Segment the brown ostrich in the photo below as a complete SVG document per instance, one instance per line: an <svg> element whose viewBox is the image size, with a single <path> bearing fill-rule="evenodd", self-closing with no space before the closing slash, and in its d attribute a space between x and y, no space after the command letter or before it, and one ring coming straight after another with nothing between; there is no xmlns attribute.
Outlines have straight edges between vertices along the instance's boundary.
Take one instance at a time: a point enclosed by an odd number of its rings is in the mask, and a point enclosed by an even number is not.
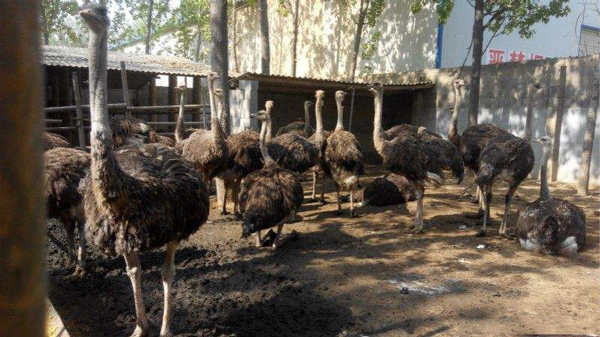
<svg viewBox="0 0 600 337"><path fill-rule="evenodd" d="M377 178L365 186L361 193L361 201L360 206L374 206L378 207L402 204L415 200L415 192L414 185L409 180L402 176L395 174L387 174L382 177Z"/></svg>
<svg viewBox="0 0 600 337"><path fill-rule="evenodd" d="M561 199L552 197L548 186L547 173L548 161L551 155L551 149L552 141L550 137L544 136L537 140L543 147L543 156L541 170L540 197L535 201L524 206L519 212L516 227L516 233L522 247L528 250L554 255L556 254L569 255L575 254L585 247L586 237L586 224L585 213L576 205Z"/></svg>
<svg viewBox="0 0 600 337"><path fill-rule="evenodd" d="M375 105L373 140L377 151L383 159L383 165L388 171L403 176L413 184L417 203L417 211L414 218L415 233L421 233L423 229L423 214L424 182L428 181L436 185L442 184L441 169L448 163L448 159L444 157L443 151L439 147L431 145L428 141L427 133L422 129L416 133L410 132L403 133L392 139L388 140L383 129L382 122L383 84L375 83L370 90L374 96L374 107Z"/></svg>
<svg viewBox="0 0 600 337"><path fill-rule="evenodd" d="M307 139L296 133L286 133L270 139L271 128L269 125L267 133L267 145L270 154L279 167L289 170L298 174L302 174L317 163L319 152L315 145ZM271 115L274 104L273 101L267 101L265 105L267 113L271 119Z"/></svg>
<svg viewBox="0 0 600 337"><path fill-rule="evenodd" d="M322 152L323 153L321 166L325 175L333 180L336 188L338 208L338 212L341 212L341 208L340 190L346 190L350 192L350 216L354 218L355 214L353 196L353 192L359 185L359 178L364 172L364 156L359 143L355 136L351 133L344 130L343 123L343 101L345 97L345 92L341 91L337 91L335 96L338 110L336 128L329 136L323 145Z"/></svg>
<svg viewBox="0 0 600 337"><path fill-rule="evenodd" d="M313 176L311 201L316 201L316 189L317 181L320 177L321 185L321 196L320 200L322 204L326 204L325 195L325 186L323 176L323 170L321 164L323 161L323 146L331 133L332 132L323 130L322 113L322 109L323 109L325 92L322 90L317 90L315 95L316 99L315 109L316 131L308 140L319 150L319 157L318 164L312 167L311 169Z"/></svg>
<svg viewBox="0 0 600 337"><path fill-rule="evenodd" d="M224 105L224 95L220 89L216 90L212 88L213 79L209 76L209 92L216 102L218 107L211 115L211 131L207 130L199 129L191 134L183 143L181 154L184 158L192 162L207 184L224 169L226 164L229 159L229 153L226 140L226 136L219 121L219 116Z"/></svg>
<svg viewBox="0 0 600 337"><path fill-rule="evenodd" d="M268 131L268 125L271 121L269 114L262 110L256 116L262 122L259 144L265 167L248 175L242 185L239 197L240 206L243 212L243 237L247 237L255 232L257 236L257 246L262 246L261 230L277 226L277 232L273 244L273 248L277 248L284 223L289 219L294 217L303 202L303 190L299 179L295 174L285 169L278 167L275 161L270 156L266 144L266 139Z"/></svg>
<svg viewBox="0 0 600 337"><path fill-rule="evenodd" d="M84 178L90 166L91 159L89 153L73 148L58 147L44 152L45 182L45 190L47 213L47 218L56 219L61 222L67 232L67 254L69 267L75 266L75 273L80 275L85 269L86 243L84 233L85 218L83 208L83 197L78 191L80 180ZM79 247L76 254L75 249L75 231L77 227L79 235Z"/></svg>
<svg viewBox="0 0 600 337"><path fill-rule="evenodd" d="M311 101L304 101L304 122L300 121L293 122L287 125L280 128L277 132L276 136L279 136L285 134L291 133L296 134L305 138L309 138L314 132L310 125L310 110L313 104Z"/></svg>
<svg viewBox="0 0 600 337"><path fill-rule="evenodd" d="M56 148L68 148L72 147L68 140L64 137L60 135L53 133L48 132L44 132L43 134L43 138L45 150L46 151Z"/></svg>
<svg viewBox="0 0 600 337"><path fill-rule="evenodd" d="M160 336L171 336L169 321L171 310L171 286L174 275L174 255L180 241L190 236L207 220L209 208L208 193L201 177L190 163L176 154L173 149L157 144L147 144L141 147L129 146L116 153L113 149L107 106L107 40L109 21L105 7L89 4L79 12L89 31L89 78L91 121L91 167L83 185L86 222L86 237L103 252L112 256L123 255L133 289L136 312L136 326L132 336L145 336L150 332L141 291L141 267L139 257L140 252L167 246L166 255L161 274L164 288L164 307Z"/></svg>

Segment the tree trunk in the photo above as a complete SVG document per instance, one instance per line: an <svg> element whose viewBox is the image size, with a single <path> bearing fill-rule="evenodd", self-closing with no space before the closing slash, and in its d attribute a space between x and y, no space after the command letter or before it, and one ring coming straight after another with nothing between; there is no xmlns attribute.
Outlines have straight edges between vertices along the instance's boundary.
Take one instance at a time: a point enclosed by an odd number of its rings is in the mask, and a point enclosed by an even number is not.
<svg viewBox="0 0 600 337"><path fill-rule="evenodd" d="M350 81L354 81L355 79L357 64L358 57L362 36L363 29L370 0L360 0L359 9L359 13L353 45L351 64L349 79Z"/></svg>
<svg viewBox="0 0 600 337"><path fill-rule="evenodd" d="M473 29L473 34L472 38L473 42L473 46L472 55L473 59L469 97L469 119L468 126L477 125L479 108L481 73L481 65L482 61L484 28L483 22L484 14L484 0L475 0L475 15Z"/></svg>
<svg viewBox="0 0 600 337"><path fill-rule="evenodd" d="M270 55L269 34L268 9L267 0L259 0L260 23L261 45L261 74L270 74Z"/></svg>
<svg viewBox="0 0 600 337"><path fill-rule="evenodd" d="M197 29L196 41L194 42L196 43L195 48L194 58L195 62L199 62L200 61L200 57L202 40L202 31L201 26L202 25L198 24Z"/></svg>
<svg viewBox="0 0 600 337"><path fill-rule="evenodd" d="M535 90L534 89L534 85L530 85L528 86L527 95L526 118L525 125L525 133L523 138L528 142L530 142L532 137L533 130L532 129L533 107L533 98Z"/></svg>
<svg viewBox="0 0 600 337"><path fill-rule="evenodd" d="M295 7L293 15L293 30L292 53L292 57L291 74L294 78L296 76L297 68L297 47L299 28L299 21L298 23L299 15L299 7L300 5L299 0L295 0Z"/></svg>
<svg viewBox="0 0 600 337"><path fill-rule="evenodd" d="M44 1L40 1L40 10L42 18L42 32L44 40L44 45L49 45L49 35L47 19L46 14Z"/></svg>
<svg viewBox="0 0 600 337"><path fill-rule="evenodd" d="M234 67L234 71L239 73L239 67L237 53L237 39L238 41L237 34L237 0L233 0L232 5L233 6L232 11L232 15L233 37L232 48Z"/></svg>
<svg viewBox="0 0 600 337"><path fill-rule="evenodd" d="M210 7L211 29L211 67L213 71L219 74L220 78L218 82L219 86L223 91L225 96L225 105L221 122L225 133L229 136L229 90L228 67L228 44L227 21L227 0L211 0Z"/></svg>
<svg viewBox="0 0 600 337"><path fill-rule="evenodd" d="M154 0L149 0L149 5L146 24L147 28L145 43L145 54L150 54L151 38L152 32L152 28L153 8Z"/></svg>
<svg viewBox="0 0 600 337"><path fill-rule="evenodd" d="M579 195L587 196L589 192L589 180L593 146L595 134L596 123L600 92L599 89L600 63L599 68L594 76L594 89L588 110L582 154L578 185L577 186L577 190Z"/></svg>

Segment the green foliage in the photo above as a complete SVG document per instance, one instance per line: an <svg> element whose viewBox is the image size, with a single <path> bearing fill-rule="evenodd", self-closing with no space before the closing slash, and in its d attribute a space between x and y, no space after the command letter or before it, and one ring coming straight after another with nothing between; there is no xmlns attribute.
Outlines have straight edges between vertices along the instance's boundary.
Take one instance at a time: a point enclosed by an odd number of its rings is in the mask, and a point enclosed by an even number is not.
<svg viewBox="0 0 600 337"><path fill-rule="evenodd" d="M374 55L377 50L377 44L380 42L381 38L381 32L377 31L372 34L372 35L370 40L363 45L363 50L361 56L363 60L370 60Z"/></svg>
<svg viewBox="0 0 600 337"><path fill-rule="evenodd" d="M44 30L43 35L47 38L50 45L70 45L75 44L79 45L83 42L81 31L82 26L77 24L77 14L79 6L77 2L73 0L69 1L53 0L41 0L42 9L40 12L40 19Z"/></svg>
<svg viewBox="0 0 600 337"><path fill-rule="evenodd" d="M180 6L174 12L173 16L167 26L168 29L175 32L176 46L174 52L176 55L194 60L197 35L200 34L201 40L206 41L210 36L210 13L208 0L181 0ZM203 58L202 54L199 58Z"/></svg>
<svg viewBox="0 0 600 337"><path fill-rule="evenodd" d="M386 0L371 0L371 2L366 14L366 22L369 27L374 27L377 22L378 19L381 15L386 5Z"/></svg>

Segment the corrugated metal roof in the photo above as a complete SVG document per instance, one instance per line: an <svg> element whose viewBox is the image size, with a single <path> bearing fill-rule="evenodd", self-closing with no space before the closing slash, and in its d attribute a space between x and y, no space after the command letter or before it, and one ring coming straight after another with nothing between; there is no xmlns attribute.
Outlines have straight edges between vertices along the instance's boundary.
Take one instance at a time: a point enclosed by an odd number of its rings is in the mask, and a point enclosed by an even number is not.
<svg viewBox="0 0 600 337"><path fill-rule="evenodd" d="M120 70L120 62L124 60L128 71L158 74L167 74L187 76L206 76L210 71L210 67L200 63L194 62L184 58L169 56L160 56L109 51L107 68L111 70ZM87 48L64 47L44 46L43 51L42 64L49 66L60 66L82 68L88 68L88 52Z"/></svg>

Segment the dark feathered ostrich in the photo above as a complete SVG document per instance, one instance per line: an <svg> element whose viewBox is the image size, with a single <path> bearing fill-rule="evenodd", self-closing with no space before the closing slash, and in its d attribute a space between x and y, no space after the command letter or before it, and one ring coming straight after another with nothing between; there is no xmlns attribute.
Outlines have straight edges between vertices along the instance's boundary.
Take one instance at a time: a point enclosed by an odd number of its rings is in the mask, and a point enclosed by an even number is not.
<svg viewBox="0 0 600 337"><path fill-rule="evenodd" d="M395 174L386 174L385 176L377 178L367 185L365 187L362 191L361 201L360 206L374 206L378 207L385 206L402 204L407 202L416 200L414 186L409 180L402 176Z"/></svg>
<svg viewBox="0 0 600 337"><path fill-rule="evenodd" d="M338 212L341 212L340 190L346 190L350 192L350 216L355 217L355 211L353 201L353 191L359 186L359 178L364 172L364 156L359 143L355 136L351 133L344 130L343 123L343 101L345 97L345 92L341 91L337 91L335 97L338 111L336 128L329 136L323 145L322 152L323 153L321 166L325 175L333 180L335 184L337 194Z"/></svg>
<svg viewBox="0 0 600 337"><path fill-rule="evenodd" d="M68 148L72 147L68 140L64 137L60 135L53 133L48 132L44 132L43 134L43 138L45 151L47 151L52 149L61 147L62 148Z"/></svg>
<svg viewBox="0 0 600 337"><path fill-rule="evenodd" d="M460 135L458 133L458 117L460 113L460 106L462 98L462 90L464 86L464 80L458 79L453 83L455 96L455 100L453 112L448 134L448 138L458 149L464 161L464 165L476 174L479 168L479 156L483 150L491 140L497 137L510 133L494 125L487 123L480 124L469 127ZM484 213L483 206L483 200L482 191L477 187L477 197L479 201L479 209L477 215L473 218L478 218L482 217Z"/></svg>
<svg viewBox="0 0 600 337"><path fill-rule="evenodd" d="M316 186L318 178L321 178L321 203L325 205L325 187L323 177L323 170L321 164L323 161L323 146L332 132L323 130L322 112L324 101L325 92L322 90L317 90L315 95L316 99L315 109L316 131L308 140L319 150L319 157L318 164L312 167L311 170L313 174L312 191L312 201L316 201Z"/></svg>
<svg viewBox="0 0 600 337"><path fill-rule="evenodd" d="M179 242L193 233L207 220L209 208L208 192L200 176L189 162L178 156L172 148L154 144L149 144L139 147L129 146L116 153L113 149L107 106L107 40L109 21L105 7L89 5L79 12L89 30L89 76L91 123L91 168L83 185L86 221L86 238L97 245L101 251L112 256L123 255L126 263L127 273L131 280L134 294L136 313L136 328L131 336L146 336L149 328L141 291L141 267L138 255L144 251L167 246L166 256L161 275L164 289L164 308L160 336L171 336L169 321L171 309L171 286L174 274L174 255Z"/></svg>
<svg viewBox="0 0 600 337"><path fill-rule="evenodd" d="M277 249L281 232L284 224L288 219L293 218L303 202L303 190L299 179L295 174L285 169L278 167L275 161L270 156L265 142L268 131L268 125L271 121L269 115L263 110L256 115L262 123L260 137L260 149L265 163L264 168L248 175L243 182L239 197L240 206L243 212L243 237L247 237L253 233L257 233L257 246L263 245L260 231L266 229L277 226L277 233L272 247Z"/></svg>
<svg viewBox="0 0 600 337"><path fill-rule="evenodd" d="M269 140L271 129L269 126L267 133L267 146L270 154L279 167L289 170L298 174L302 174L316 164L319 156L319 152L315 145L307 139L296 133L285 133ZM271 115L274 104L273 101L267 101L265 105L267 113L271 119Z"/></svg>
<svg viewBox="0 0 600 337"><path fill-rule="evenodd" d="M75 274L82 273L85 269L86 243L84 233L85 220L83 206L83 197L78 191L80 180L84 178L90 166L91 156L84 151L72 148L59 147L44 152L45 180L45 190L47 213L47 218L59 220L65 228L67 235L67 251L69 267L76 263ZM75 253L75 227L79 233L79 249Z"/></svg>
<svg viewBox="0 0 600 337"><path fill-rule="evenodd" d="M424 182L427 181L437 184L441 184L441 177L437 174L441 168L447 164L447 159L444 158L441 150L430 146L427 141L427 138L423 137L425 130L416 133L410 132L402 133L390 140L387 139L382 126L383 85L380 83L375 83L370 90L374 96L374 107L375 105L373 140L377 151L383 159L383 165L389 171L403 176L411 182L415 188L415 197L417 201L417 211L414 219L415 233L421 233L423 229L423 210ZM431 157L431 153L437 154ZM435 169L437 172L429 171Z"/></svg>
<svg viewBox="0 0 600 337"><path fill-rule="evenodd" d="M547 173L548 161L551 155L551 149L552 141L550 137L545 136L536 140L543 145L544 154L541 169L540 198L526 205L520 209L516 225L516 233L522 247L528 250L541 252L545 254L555 254L570 255L576 253L584 248L586 240L586 221L584 212L577 206L564 200L552 197L548 186Z"/></svg>
<svg viewBox="0 0 600 337"><path fill-rule="evenodd" d="M310 126L310 110L313 105L312 101L304 101L304 122L300 121L293 122L287 125L280 128L277 132L276 136L278 136L289 133L296 134L305 138L309 138L313 134L315 130Z"/></svg>

